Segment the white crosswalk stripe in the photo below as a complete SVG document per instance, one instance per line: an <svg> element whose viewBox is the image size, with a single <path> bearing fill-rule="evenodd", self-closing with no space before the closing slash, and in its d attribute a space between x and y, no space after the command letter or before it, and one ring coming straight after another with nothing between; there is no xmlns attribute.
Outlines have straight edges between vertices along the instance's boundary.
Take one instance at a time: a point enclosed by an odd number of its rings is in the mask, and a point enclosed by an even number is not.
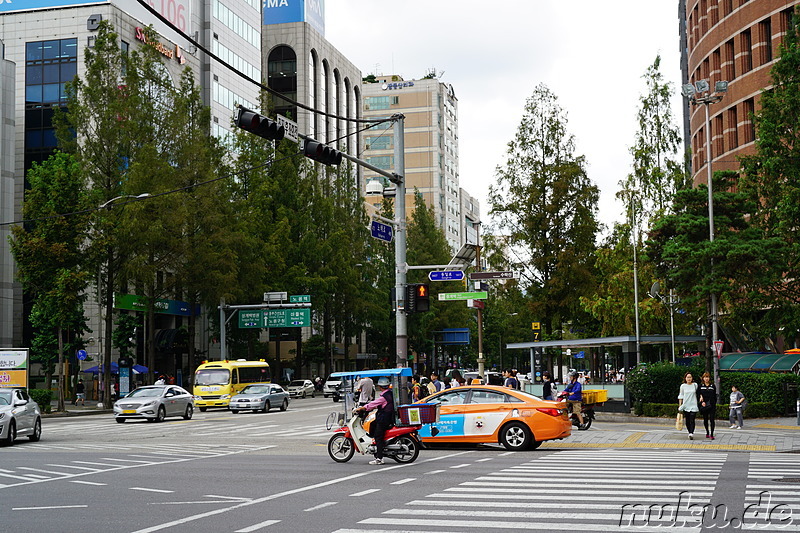
<svg viewBox="0 0 800 533"><path fill-rule="evenodd" d="M508 530L545 531L561 530L592 531L656 531L699 532L700 519L691 507L709 504L720 472L727 458L727 454L690 451L610 450L567 450L536 458L523 464L486 474L407 503L361 521L354 527L338 530L333 533L363 533L367 532L398 533L423 530L456 532ZM579 504L572 496L582 491L592 496ZM570 500L566 505L552 506L563 496Z"/></svg>
<svg viewBox="0 0 800 533"><path fill-rule="evenodd" d="M797 531L800 527L800 465L796 455L786 454L764 454L751 457L749 466L745 497L745 511L741 531Z"/></svg>

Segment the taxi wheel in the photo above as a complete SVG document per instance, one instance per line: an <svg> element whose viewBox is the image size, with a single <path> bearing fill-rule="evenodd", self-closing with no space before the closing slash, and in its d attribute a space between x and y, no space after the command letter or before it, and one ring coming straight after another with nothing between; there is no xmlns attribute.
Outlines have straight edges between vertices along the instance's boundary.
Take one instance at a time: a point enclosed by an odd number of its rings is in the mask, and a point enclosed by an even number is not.
<svg viewBox="0 0 800 533"><path fill-rule="evenodd" d="M34 426L33 433L28 437L31 442L38 442L41 438L41 419L37 418Z"/></svg>
<svg viewBox="0 0 800 533"><path fill-rule="evenodd" d="M283 402L281 405L280 410L282 411L286 411L288 408L288 400L286 399L285 398Z"/></svg>
<svg viewBox="0 0 800 533"><path fill-rule="evenodd" d="M534 450L540 447L543 442L544 441L541 441L533 440L529 448L530 450Z"/></svg>
<svg viewBox="0 0 800 533"><path fill-rule="evenodd" d="M528 449L533 441L530 430L523 424L518 422L512 422L504 427L501 431L500 436L500 442L508 451L519 451Z"/></svg>
<svg viewBox="0 0 800 533"><path fill-rule="evenodd" d="M349 461L353 456L355 452L355 447L353 442L342 433L337 433L330 438L328 444L328 452L331 458L335 461L341 463Z"/></svg>
<svg viewBox="0 0 800 533"><path fill-rule="evenodd" d="M186 410L183 416L183 419L188 420L192 419L193 413L193 406L191 405L187 405Z"/></svg>

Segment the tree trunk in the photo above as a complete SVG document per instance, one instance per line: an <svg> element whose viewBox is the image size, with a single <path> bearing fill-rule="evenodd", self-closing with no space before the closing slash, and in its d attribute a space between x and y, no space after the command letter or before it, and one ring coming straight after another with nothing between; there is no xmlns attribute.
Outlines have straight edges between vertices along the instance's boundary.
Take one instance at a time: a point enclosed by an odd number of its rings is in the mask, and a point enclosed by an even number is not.
<svg viewBox="0 0 800 533"><path fill-rule="evenodd" d="M58 339L58 360L59 364L58 385L58 404L57 411L62 412L65 410L64 393L64 353L63 332L61 326L59 326L57 331Z"/></svg>
<svg viewBox="0 0 800 533"><path fill-rule="evenodd" d="M112 248L107 246L106 268L105 321L105 330L103 362L103 375L102 380L98 380L103 384L102 400L104 407L110 407L110 392L113 387L111 379L112 344L113 322L113 314L114 266L114 253Z"/></svg>

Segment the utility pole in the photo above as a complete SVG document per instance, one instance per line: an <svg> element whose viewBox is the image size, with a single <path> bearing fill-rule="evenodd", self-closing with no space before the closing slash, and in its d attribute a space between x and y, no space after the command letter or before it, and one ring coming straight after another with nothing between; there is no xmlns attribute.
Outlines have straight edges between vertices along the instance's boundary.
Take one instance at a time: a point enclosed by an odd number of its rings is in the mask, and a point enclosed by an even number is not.
<svg viewBox="0 0 800 533"><path fill-rule="evenodd" d="M408 362L408 350L407 317L406 313L400 309L400 302L404 300L406 296L407 266L406 195L405 182L402 178L394 182L396 186L395 207L395 286L397 298L396 325L396 364L398 368L406 367ZM404 176L404 115L399 115L393 123L394 145L395 175L399 177Z"/></svg>
<svg viewBox="0 0 800 533"><path fill-rule="evenodd" d="M478 356L477 360L478 366L478 374L480 379L484 379L485 371L485 361L483 351L483 310L479 307L477 311L478 347ZM476 271L480 272L481 270L480 252L481 248L480 243L480 226L477 227L477 239L475 251L476 253Z"/></svg>

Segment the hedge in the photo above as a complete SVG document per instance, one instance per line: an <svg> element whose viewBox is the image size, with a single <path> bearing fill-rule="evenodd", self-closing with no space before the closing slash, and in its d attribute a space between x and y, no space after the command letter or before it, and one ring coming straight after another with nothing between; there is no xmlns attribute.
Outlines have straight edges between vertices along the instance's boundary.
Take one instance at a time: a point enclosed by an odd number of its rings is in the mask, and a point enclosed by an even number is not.
<svg viewBox="0 0 800 533"><path fill-rule="evenodd" d="M678 407L677 402L669 404L641 403L642 412L641 414L648 417L655 417L676 418ZM777 410L772 402L748 402L744 412L745 418L759 418L776 416L782 412ZM715 418L728 420L729 416L729 404L718 404L716 407L716 414ZM702 414L698 413L698 418L702 418Z"/></svg>
<svg viewBox="0 0 800 533"><path fill-rule="evenodd" d="M54 395L52 390L46 389L31 389L28 391L31 398L36 401L40 408L41 412L46 413L51 413L51 403Z"/></svg>

